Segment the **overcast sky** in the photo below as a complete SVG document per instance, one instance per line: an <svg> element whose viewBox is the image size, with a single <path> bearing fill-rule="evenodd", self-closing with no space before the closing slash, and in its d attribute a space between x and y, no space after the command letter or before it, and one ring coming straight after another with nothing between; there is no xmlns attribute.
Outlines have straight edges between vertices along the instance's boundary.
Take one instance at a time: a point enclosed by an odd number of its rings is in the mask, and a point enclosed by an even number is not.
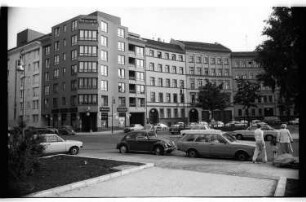
<svg viewBox="0 0 306 202"><path fill-rule="evenodd" d="M150 4L146 5L140 3L132 4L113 4L108 1L108 4L102 4L100 0L96 7L88 7L89 4L83 6L80 4L72 4L77 7L70 7L66 5L59 7L50 7L49 5L33 4L7 4L12 7L8 13L8 48L10 49L16 46L16 37L17 33L27 28L35 30L46 34L51 32L51 27L57 24L81 14L88 14L98 10L113 15L120 17L122 25L128 27L129 31L139 34L143 37L152 39L154 37L155 39L160 38L168 42L171 38L180 40L206 42L211 43L217 42L222 44L234 51L251 51L266 38L261 34L265 24L264 20L268 19L272 11L273 4L265 5L267 4L230 4L207 4L190 4L193 0L186 1L188 6L184 6L184 4L167 4L168 1L164 0L164 2L158 6ZM154 0L157 2L162 2L162 0Z"/></svg>

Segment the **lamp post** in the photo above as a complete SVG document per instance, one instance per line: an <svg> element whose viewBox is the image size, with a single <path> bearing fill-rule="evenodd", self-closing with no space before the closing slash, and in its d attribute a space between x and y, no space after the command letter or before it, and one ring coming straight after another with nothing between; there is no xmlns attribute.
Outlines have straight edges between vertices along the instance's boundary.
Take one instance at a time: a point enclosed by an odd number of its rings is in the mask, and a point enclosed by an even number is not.
<svg viewBox="0 0 306 202"><path fill-rule="evenodd" d="M186 124L187 124L186 117L185 101L184 92L184 86L181 85L180 88L180 94L182 99L183 97L183 103L184 115L183 113L184 119L183 118L184 121L184 129Z"/></svg>
<svg viewBox="0 0 306 202"><path fill-rule="evenodd" d="M23 136L24 138L24 129L25 125L24 124L25 108L25 85L26 81L25 78L26 80L25 71L25 65L23 59L23 48L20 52L20 59L18 61L16 75L17 77L17 71L18 71L22 72L22 70L24 74L23 81L23 104L21 120L21 124ZM15 83L17 83L16 81Z"/></svg>

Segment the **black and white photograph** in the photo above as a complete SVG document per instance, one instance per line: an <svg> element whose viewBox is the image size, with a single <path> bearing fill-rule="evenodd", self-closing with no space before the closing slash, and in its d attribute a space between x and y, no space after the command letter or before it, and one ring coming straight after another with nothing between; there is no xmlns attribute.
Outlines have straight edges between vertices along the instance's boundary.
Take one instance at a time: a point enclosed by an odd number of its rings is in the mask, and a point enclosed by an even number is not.
<svg viewBox="0 0 306 202"><path fill-rule="evenodd" d="M153 199L173 200L244 199L297 199L304 196L301 185L301 179L305 179L302 149L303 149L300 121L302 114L301 88L302 84L300 69L305 66L303 52L305 45L305 21L306 1L274 1L268 2L218 1L208 4L196 1L163 1L148 2L135 0L124 2L120 0L111 1L61 2L56 0L52 3L9 1L1 6L1 18L7 13L7 59L1 67L7 66L7 105L7 139L8 193L4 198L29 198L35 200L39 198L76 198L144 200Z"/></svg>

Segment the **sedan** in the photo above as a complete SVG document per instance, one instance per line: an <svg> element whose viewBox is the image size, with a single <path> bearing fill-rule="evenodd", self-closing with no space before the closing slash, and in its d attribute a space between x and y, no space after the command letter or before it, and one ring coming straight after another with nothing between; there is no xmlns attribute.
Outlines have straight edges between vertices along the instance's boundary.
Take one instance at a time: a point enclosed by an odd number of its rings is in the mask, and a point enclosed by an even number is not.
<svg viewBox="0 0 306 202"><path fill-rule="evenodd" d="M257 125L253 125L244 130L237 130L233 131L233 133L238 140L249 138L254 138L254 132L257 128ZM268 141L270 141L274 138L272 137L277 137L279 130L277 130L268 125L263 123L261 127L264 133L264 139Z"/></svg>
<svg viewBox="0 0 306 202"><path fill-rule="evenodd" d="M236 127L240 127L247 126L247 123L243 123L239 121L231 121L225 124L226 127L232 127L232 126Z"/></svg>
<svg viewBox="0 0 306 202"><path fill-rule="evenodd" d="M157 137L152 131L133 131L124 136L121 140L117 145L116 148L118 149L120 153L135 152L140 152L153 153L156 155L162 155L166 153L170 153L177 148L174 142L168 139L162 138Z"/></svg>
<svg viewBox="0 0 306 202"><path fill-rule="evenodd" d="M188 157L196 157L201 156L223 158L233 158L242 161L249 160L253 155L255 148L255 142L245 142L237 141L231 134L216 130L208 130L202 133L198 133L188 134L179 139L177 143L178 150L185 152Z"/></svg>
<svg viewBox="0 0 306 202"><path fill-rule="evenodd" d="M57 135L55 134L41 134L36 137L37 138L39 139L40 145L44 146L44 149L43 154L65 153L68 153L72 155L75 155L79 153L79 149L83 147L83 142L79 141L71 140L65 140Z"/></svg>

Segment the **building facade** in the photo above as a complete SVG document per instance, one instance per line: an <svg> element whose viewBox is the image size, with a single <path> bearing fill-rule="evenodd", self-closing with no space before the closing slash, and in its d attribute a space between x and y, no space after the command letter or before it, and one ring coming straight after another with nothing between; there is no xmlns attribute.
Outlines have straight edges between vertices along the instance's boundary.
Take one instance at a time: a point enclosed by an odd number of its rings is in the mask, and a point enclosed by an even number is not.
<svg viewBox="0 0 306 202"><path fill-rule="evenodd" d="M229 94L231 101L233 100L232 91L232 74L230 56L232 51L222 45L217 43L213 44L196 42L180 41L171 39L173 40L171 42L179 45L186 50L186 61L187 105L187 111L189 119L188 122L209 121L209 112L200 108L196 107L197 98L198 98L199 87L206 85L206 79L213 83L217 85L223 84L223 91ZM213 119L225 122L232 120L233 114L233 107L228 107L222 111L216 110L212 112Z"/></svg>
<svg viewBox="0 0 306 202"><path fill-rule="evenodd" d="M41 101L42 71L42 49L41 40L46 37L41 33L36 32L28 29L18 33L17 42L20 45L8 51L8 122L10 126L17 126L23 121L28 126L39 126L43 125L43 121L41 118ZM23 70L18 72L20 66Z"/></svg>
<svg viewBox="0 0 306 202"><path fill-rule="evenodd" d="M147 117L148 122L155 124L159 122L169 125L179 122L185 121L186 113L186 105L185 101L186 89L185 52L181 47L175 44L161 42L148 39L146 39L146 48L145 52L146 56L146 73Z"/></svg>

